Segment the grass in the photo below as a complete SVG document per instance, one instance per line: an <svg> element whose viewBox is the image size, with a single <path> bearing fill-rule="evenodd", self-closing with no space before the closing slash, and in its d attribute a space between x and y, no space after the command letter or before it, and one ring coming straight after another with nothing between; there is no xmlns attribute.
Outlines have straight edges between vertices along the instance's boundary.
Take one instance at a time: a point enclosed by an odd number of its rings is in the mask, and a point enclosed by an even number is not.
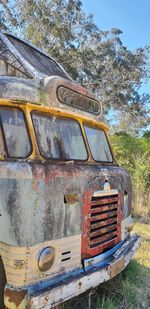
<svg viewBox="0 0 150 309"><path fill-rule="evenodd" d="M134 231L140 234L142 238L142 243L139 249L136 254L134 259L127 267L124 271L115 278L106 284L104 293L102 295L101 301L98 299L95 309L113 308L118 309L132 309L136 308L139 309L143 308L147 309L150 308L150 225L139 223L134 223ZM115 290L113 294L113 292L115 286ZM119 293L119 298L118 295L118 291ZM105 299L105 301L102 300Z"/></svg>
<svg viewBox="0 0 150 309"><path fill-rule="evenodd" d="M89 294L85 293L74 300L68 302L63 305L63 309L89 309L87 308L96 309L150 309L150 225L137 222L134 225L134 231L140 234L142 238L142 243L136 254L134 258L123 272L111 280L105 283L101 284L98 288L93 290L91 294L90 303L89 307Z"/></svg>
<svg viewBox="0 0 150 309"><path fill-rule="evenodd" d="M143 223L150 224L150 192L144 192L142 188L134 188L133 191L133 197L132 210L132 214L139 222Z"/></svg>

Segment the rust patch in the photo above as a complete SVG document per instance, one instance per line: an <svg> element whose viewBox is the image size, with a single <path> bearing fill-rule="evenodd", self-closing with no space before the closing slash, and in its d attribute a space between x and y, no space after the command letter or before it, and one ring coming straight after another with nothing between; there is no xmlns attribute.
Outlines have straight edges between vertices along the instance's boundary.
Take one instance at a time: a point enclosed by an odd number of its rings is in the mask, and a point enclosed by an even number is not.
<svg viewBox="0 0 150 309"><path fill-rule="evenodd" d="M73 204L79 202L79 199L78 194L65 194L64 199L65 203L69 204Z"/></svg>
<svg viewBox="0 0 150 309"><path fill-rule="evenodd" d="M117 263L110 265L109 269L110 271L110 278L112 278L122 271L125 267L125 263L124 259L122 259L117 262Z"/></svg>
<svg viewBox="0 0 150 309"><path fill-rule="evenodd" d="M20 306L24 301L25 300L27 299L27 290L15 290L7 288L5 290L5 297L7 304L6 302L6 307L8 303L11 304L15 304L16 306L16 308L22 308L20 307ZM27 301L26 304L23 308L26 309L27 309Z"/></svg>

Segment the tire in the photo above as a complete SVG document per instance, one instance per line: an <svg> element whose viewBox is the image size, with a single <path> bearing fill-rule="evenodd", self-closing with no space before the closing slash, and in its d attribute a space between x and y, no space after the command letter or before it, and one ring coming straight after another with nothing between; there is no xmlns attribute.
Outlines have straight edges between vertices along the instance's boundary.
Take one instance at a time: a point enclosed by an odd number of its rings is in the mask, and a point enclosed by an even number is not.
<svg viewBox="0 0 150 309"><path fill-rule="evenodd" d="M0 309L5 309L4 302L4 289L6 282L6 277L4 268L3 263L1 257L0 258Z"/></svg>

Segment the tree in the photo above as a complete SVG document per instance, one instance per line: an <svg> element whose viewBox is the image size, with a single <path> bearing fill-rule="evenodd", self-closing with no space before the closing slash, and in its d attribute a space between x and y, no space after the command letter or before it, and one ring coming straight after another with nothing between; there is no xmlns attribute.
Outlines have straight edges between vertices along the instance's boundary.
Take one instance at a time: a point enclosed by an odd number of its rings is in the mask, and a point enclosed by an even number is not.
<svg viewBox="0 0 150 309"><path fill-rule="evenodd" d="M140 94L139 91L143 79L148 77L149 72L147 66L147 61L149 53L149 47L140 48L133 52L126 48L123 44L120 37L122 32L116 28L109 31L103 31L96 26L91 15L86 15L82 9L82 2L78 0L1 0L1 6L7 18L5 20L1 20L1 24L10 31L23 37L44 50L64 66L67 72L71 75L73 79L89 89L97 93L103 102L105 111L108 112L111 108L116 111L119 111L123 117L127 116L129 122L131 123L140 116L139 126L145 126L148 122L146 107L150 100L149 94ZM129 114L132 116L130 120Z"/></svg>

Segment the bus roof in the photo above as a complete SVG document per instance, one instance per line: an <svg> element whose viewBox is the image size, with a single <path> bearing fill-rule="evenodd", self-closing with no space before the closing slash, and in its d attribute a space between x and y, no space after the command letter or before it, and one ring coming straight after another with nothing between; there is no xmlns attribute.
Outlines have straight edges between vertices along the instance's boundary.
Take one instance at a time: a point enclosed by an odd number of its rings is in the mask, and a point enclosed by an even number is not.
<svg viewBox="0 0 150 309"><path fill-rule="evenodd" d="M0 32L0 97L17 100L22 100L25 102L29 102L39 104L44 104L61 108L93 117L97 120L102 120L102 106L98 97L94 94L72 81L71 77L67 73L56 61L29 43L10 34Z"/></svg>
<svg viewBox="0 0 150 309"><path fill-rule="evenodd" d="M57 62L51 57L50 57L45 53L40 50L30 43L20 39L13 35L4 32L0 32L0 59L6 62L14 68L15 68L28 78L33 78L42 79L47 76L59 76L64 78L68 80L72 80L71 78L58 62Z"/></svg>

